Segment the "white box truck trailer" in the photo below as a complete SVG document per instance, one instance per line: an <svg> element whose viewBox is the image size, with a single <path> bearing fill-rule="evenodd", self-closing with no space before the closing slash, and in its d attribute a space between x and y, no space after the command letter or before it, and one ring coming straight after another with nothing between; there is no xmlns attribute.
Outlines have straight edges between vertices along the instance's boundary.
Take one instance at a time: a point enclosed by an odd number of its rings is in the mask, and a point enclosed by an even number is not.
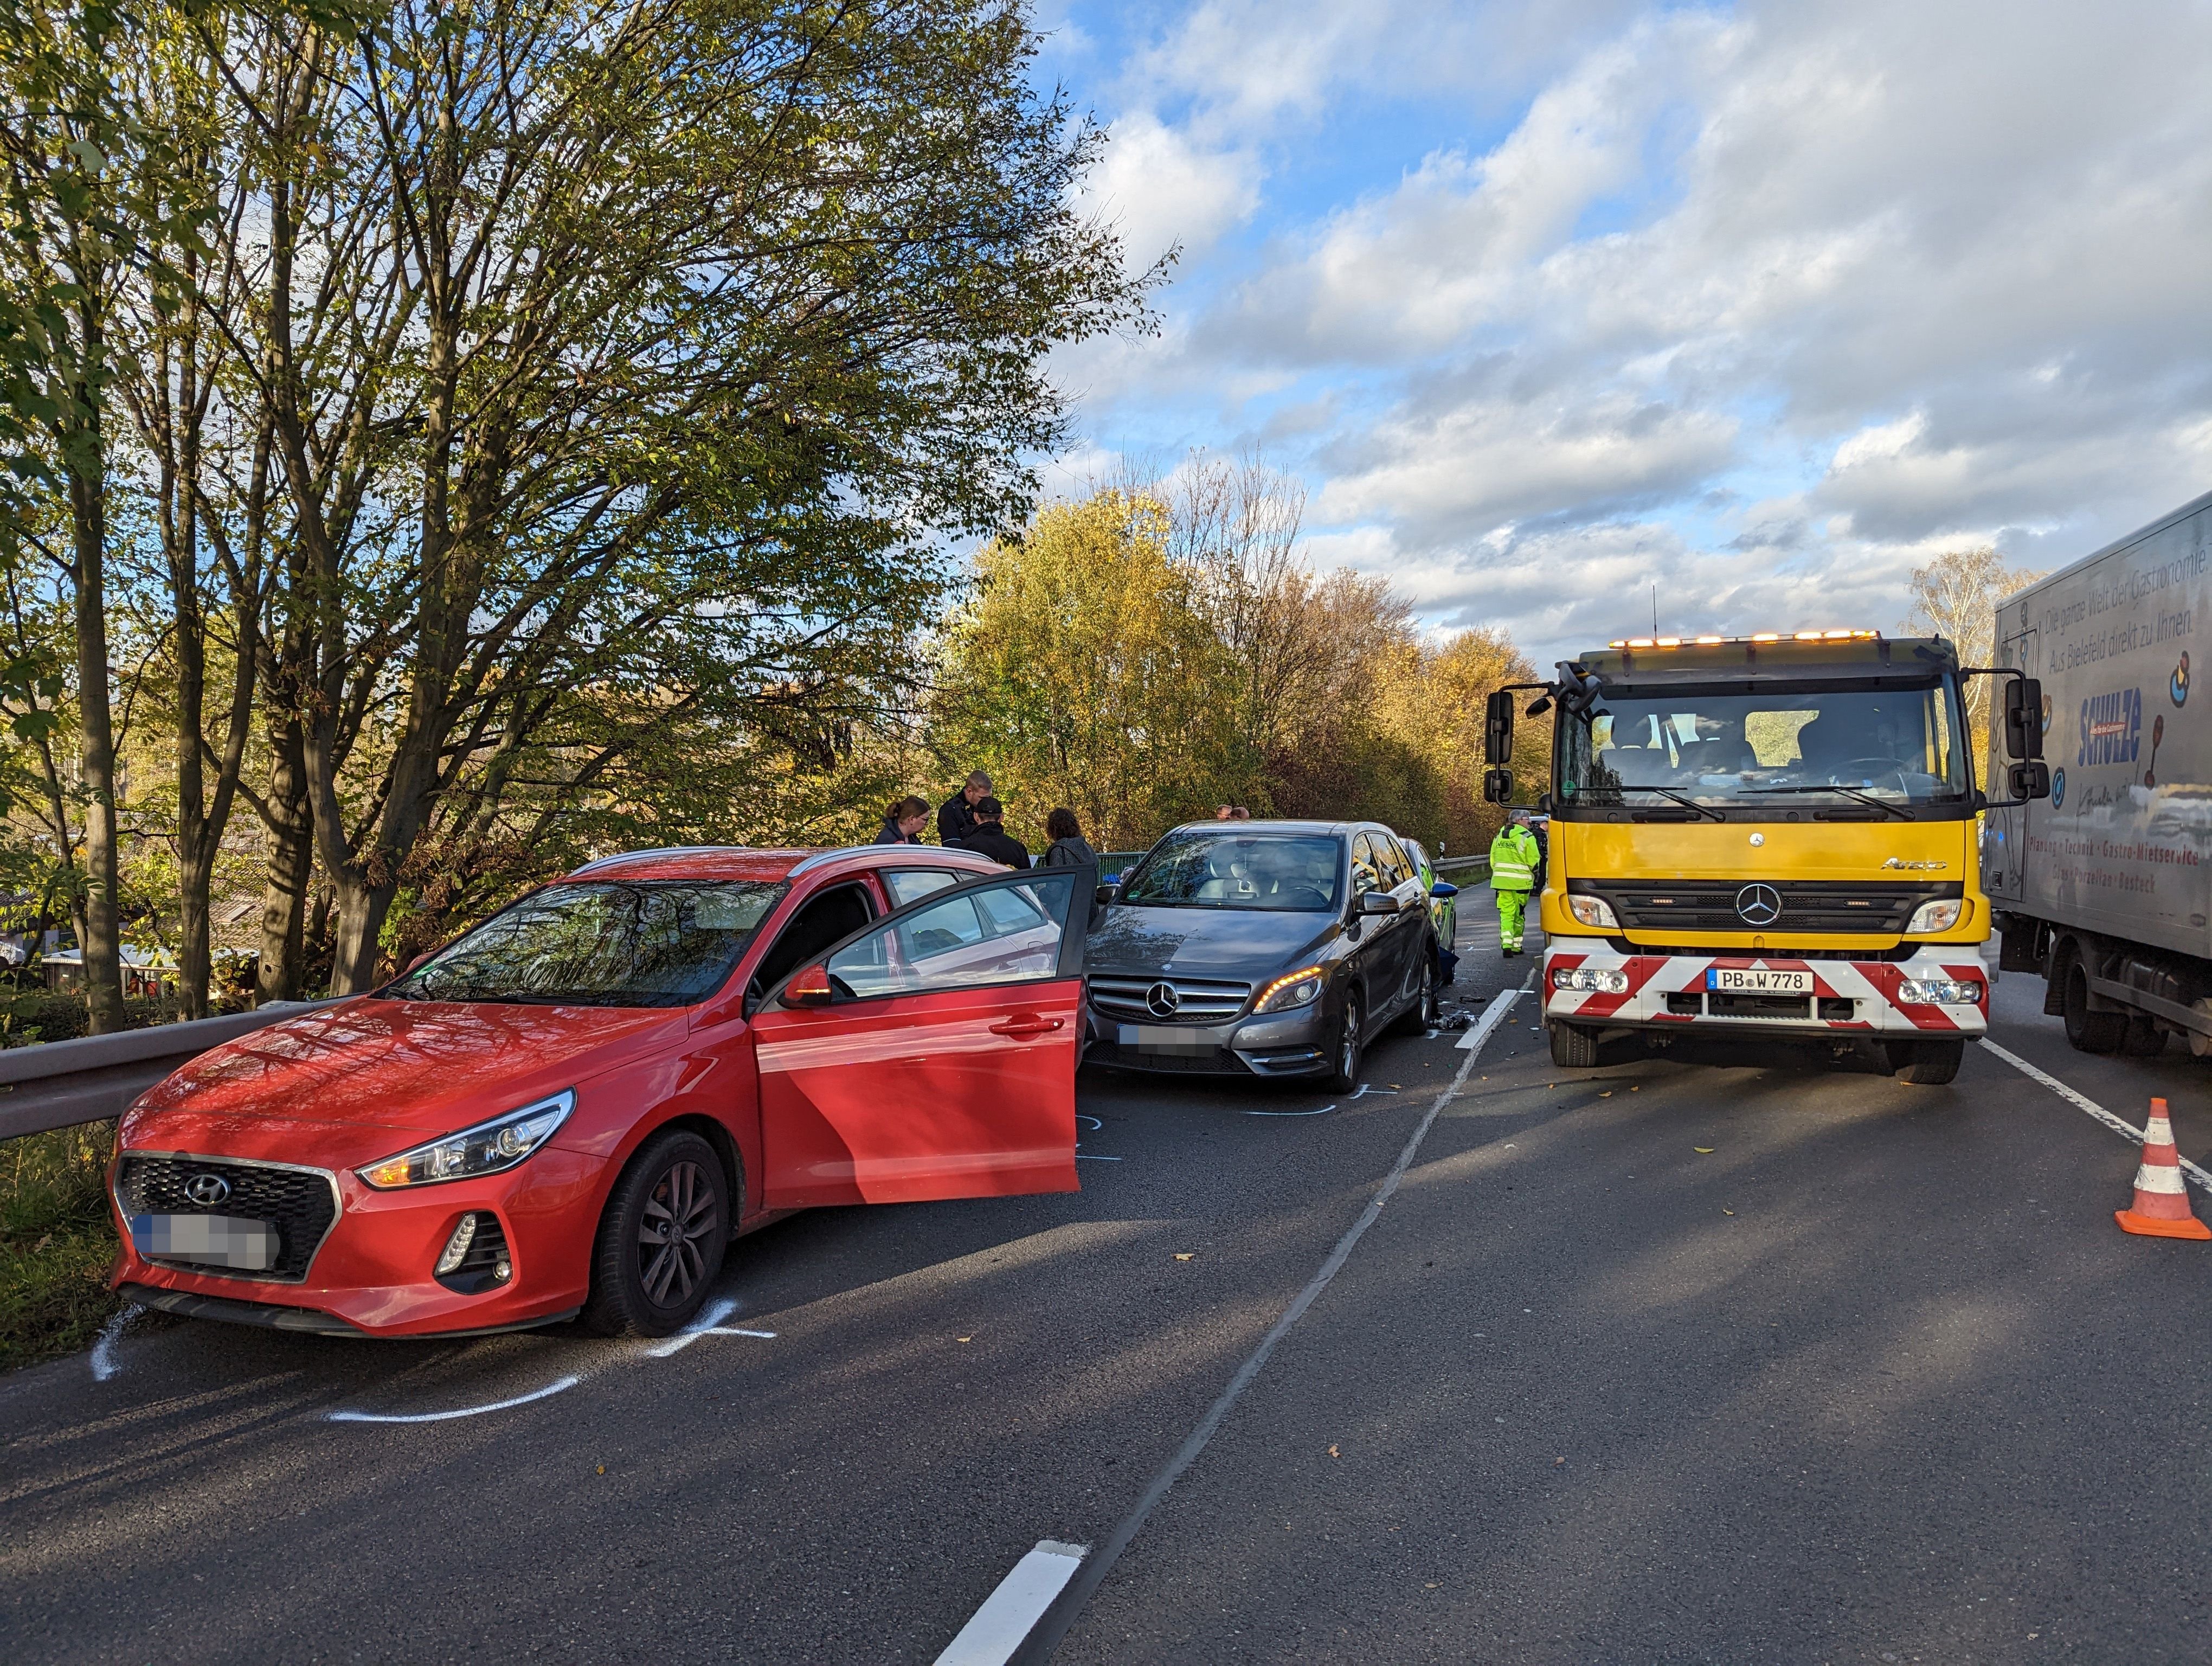
<svg viewBox="0 0 2212 1666"><path fill-rule="evenodd" d="M2201 1056L2212 1053L2212 690L2192 691L2192 660L2206 661L2194 629L2212 623L2212 493L2010 597L1996 611L1997 661L2040 680L2049 799L1987 812L1984 832L1984 885L2001 940L2001 968L2044 975L2046 1012L2063 1017L2070 1043L2086 1052L2154 1053L2178 1034Z"/></svg>

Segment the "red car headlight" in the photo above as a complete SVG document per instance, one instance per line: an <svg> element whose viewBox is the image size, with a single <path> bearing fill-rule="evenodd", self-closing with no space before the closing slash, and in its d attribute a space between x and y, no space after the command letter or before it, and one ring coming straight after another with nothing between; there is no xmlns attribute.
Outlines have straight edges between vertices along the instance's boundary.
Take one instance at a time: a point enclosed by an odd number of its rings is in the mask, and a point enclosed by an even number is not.
<svg viewBox="0 0 2212 1666"><path fill-rule="evenodd" d="M431 1184L498 1173L520 1164L544 1144L574 1110L576 1097L574 1089L532 1103L495 1119L403 1152L356 1171L372 1188L385 1189Z"/></svg>

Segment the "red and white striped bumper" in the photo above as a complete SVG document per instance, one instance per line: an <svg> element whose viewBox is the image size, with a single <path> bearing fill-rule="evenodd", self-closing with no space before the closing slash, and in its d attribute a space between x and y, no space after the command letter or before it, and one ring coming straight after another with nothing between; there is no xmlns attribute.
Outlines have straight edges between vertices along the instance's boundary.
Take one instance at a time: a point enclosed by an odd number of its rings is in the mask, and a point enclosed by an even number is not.
<svg viewBox="0 0 2212 1666"><path fill-rule="evenodd" d="M1791 958L1783 955L1625 955L1605 945L1556 939L1546 956L1542 983L1547 1015L1594 1025L1659 1029L1693 1025L1899 1035L1982 1034L1987 1028L1988 970L1970 945L1929 947L1903 962ZM1717 1012L1706 989L1710 969L1756 969L1808 971L1814 983L1802 1015ZM1973 982L1982 991L1974 1003L1938 1004L1905 1001L1899 991L1907 980ZM1627 988L1620 992L1555 988L1554 972L1582 967L1625 973Z"/></svg>

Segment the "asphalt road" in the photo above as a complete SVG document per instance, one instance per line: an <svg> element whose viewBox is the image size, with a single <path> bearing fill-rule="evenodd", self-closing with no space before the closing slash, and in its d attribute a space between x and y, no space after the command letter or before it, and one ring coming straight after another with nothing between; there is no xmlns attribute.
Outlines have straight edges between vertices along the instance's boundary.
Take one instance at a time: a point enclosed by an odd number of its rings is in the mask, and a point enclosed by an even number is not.
<svg viewBox="0 0 2212 1666"><path fill-rule="evenodd" d="M2124 1237L2133 1146L1983 1049L1951 1089L1917 1088L1770 1046L1554 1069L1524 997L1431 1128L1395 1195L1074 1620L1057 1661L2202 1661L2212 1619L2203 1338L2212 1332L2212 1247ZM143 1316L97 1353L0 1379L0 1658L27 1662L404 1660L929 1662L1039 1540L1102 1544L1364 1209L1465 1055L1449 1034L1379 1046L1361 1097L1086 1075L1081 1195L814 1213L743 1240L725 1270L722 1329L659 1350L549 1333L451 1344L349 1344ZM2040 983L2014 976L1998 988L1996 1041L2136 1124L2150 1092L2170 1096L2185 1155L2212 1150L2204 1062L2085 1058L2039 1012ZM1530 967L1474 950L1453 995L1474 1010Z"/></svg>

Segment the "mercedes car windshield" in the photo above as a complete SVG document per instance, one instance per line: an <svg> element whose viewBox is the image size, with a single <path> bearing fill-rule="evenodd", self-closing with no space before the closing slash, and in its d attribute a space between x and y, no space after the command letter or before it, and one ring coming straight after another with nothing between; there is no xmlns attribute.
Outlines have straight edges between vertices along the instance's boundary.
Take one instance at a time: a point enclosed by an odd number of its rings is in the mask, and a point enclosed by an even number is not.
<svg viewBox="0 0 2212 1666"><path fill-rule="evenodd" d="M1327 835L1264 834L1201 830L1172 835L1158 845L1127 881L1119 900L1132 905L1292 912L1326 912L1338 906L1341 841Z"/></svg>
<svg viewBox="0 0 2212 1666"><path fill-rule="evenodd" d="M690 1005L719 988L752 935L790 887L785 881L586 882L552 885L522 899L380 992L389 998L438 1001L649 1007Z"/></svg>
<svg viewBox="0 0 2212 1666"><path fill-rule="evenodd" d="M1954 684L1942 678L1910 689L1799 684L1765 690L1609 692L1585 713L1563 717L1559 776L1561 807L1628 806L1702 817L1720 809L1776 811L1799 802L1823 820L1910 815L1915 807L1942 806L1959 811L1972 802L1962 719Z"/></svg>

